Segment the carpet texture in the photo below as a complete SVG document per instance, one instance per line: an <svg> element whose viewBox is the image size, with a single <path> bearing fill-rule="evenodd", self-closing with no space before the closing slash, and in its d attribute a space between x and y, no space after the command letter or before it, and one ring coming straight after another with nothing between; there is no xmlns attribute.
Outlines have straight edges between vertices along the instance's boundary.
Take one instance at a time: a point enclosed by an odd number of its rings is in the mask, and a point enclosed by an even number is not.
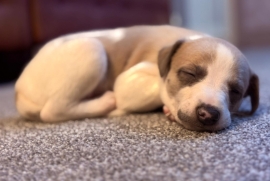
<svg viewBox="0 0 270 181"><path fill-rule="evenodd" d="M0 180L109 180L199 180L228 180L233 181L270 180L270 60L270 51L265 49L243 51L250 61L251 66L260 77L261 91L261 101L259 109L254 116L245 118L234 117L232 125L226 129L215 133L187 131L176 123L168 121L162 113L156 113L126 116L109 119L88 119L77 121L71 121L54 124L49 124L25 121L20 118L15 110L13 96L13 85L1 85L0 90ZM247 100L244 109L249 104Z"/></svg>

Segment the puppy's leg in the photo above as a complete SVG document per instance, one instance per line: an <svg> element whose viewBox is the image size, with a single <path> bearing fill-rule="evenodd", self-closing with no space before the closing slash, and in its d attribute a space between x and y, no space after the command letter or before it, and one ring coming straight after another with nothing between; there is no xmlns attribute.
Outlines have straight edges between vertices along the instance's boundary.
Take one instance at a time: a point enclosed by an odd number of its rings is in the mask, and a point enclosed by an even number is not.
<svg viewBox="0 0 270 181"><path fill-rule="evenodd" d="M104 116L115 108L115 100L112 92L107 92L98 98L89 100L84 100L84 98L91 94L106 74L107 66L107 60L106 53L102 45L98 40L92 39L84 40L86 39L73 39L75 40L70 40L58 51L59 55L65 53L63 64L59 64L62 70L58 70L58 75L57 79L62 83L46 103L43 108L40 114L42 121L61 121L71 119L78 119L90 117Z"/></svg>
<svg viewBox="0 0 270 181"><path fill-rule="evenodd" d="M172 121L175 121L175 119L173 115L172 115L170 110L169 109L165 104L163 107L163 112L168 119Z"/></svg>
<svg viewBox="0 0 270 181"><path fill-rule="evenodd" d="M16 84L16 90L18 98L22 97L25 99L18 99L17 103L17 107L22 116L31 119L36 119L37 115L42 121L60 121L90 117L102 116L113 110L115 106L115 100L112 92L109 92L98 98L91 100L85 100L96 88L99 83L104 79L107 69L107 59L105 49L99 40L91 38L78 38L61 42L55 45L49 44L42 49L27 66Z"/></svg>
<svg viewBox="0 0 270 181"><path fill-rule="evenodd" d="M125 114L131 112L146 112L151 111L157 108L163 106L160 97L160 90L159 86L160 78L158 68L156 64L148 62L142 62L124 72L118 76L114 86L114 91L116 102L117 109L111 112L108 116L117 116Z"/></svg>
<svg viewBox="0 0 270 181"><path fill-rule="evenodd" d="M87 118L104 116L106 115L115 108L115 99L113 93L110 91L108 91L105 93L100 97L94 99L82 101L69 101L64 98L60 100L61 99L50 99L46 104L44 107L41 112L41 120L47 122L52 122L70 120Z"/></svg>

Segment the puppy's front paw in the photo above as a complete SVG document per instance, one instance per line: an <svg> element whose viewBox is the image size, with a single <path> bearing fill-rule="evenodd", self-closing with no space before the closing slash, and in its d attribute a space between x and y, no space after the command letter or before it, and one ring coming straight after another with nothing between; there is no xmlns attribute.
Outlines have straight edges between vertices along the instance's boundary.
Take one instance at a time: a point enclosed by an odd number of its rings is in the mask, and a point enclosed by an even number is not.
<svg viewBox="0 0 270 181"><path fill-rule="evenodd" d="M116 109L114 110L107 115L109 117L114 117L126 115L128 113L126 111L118 109Z"/></svg>
<svg viewBox="0 0 270 181"><path fill-rule="evenodd" d="M116 100L113 92L112 91L108 91L104 93L100 98L101 102L102 102L102 106L105 113L108 113L116 109Z"/></svg>
<svg viewBox="0 0 270 181"><path fill-rule="evenodd" d="M175 119L173 115L171 113L168 107L164 105L163 108L163 112L168 119L172 121L175 121Z"/></svg>

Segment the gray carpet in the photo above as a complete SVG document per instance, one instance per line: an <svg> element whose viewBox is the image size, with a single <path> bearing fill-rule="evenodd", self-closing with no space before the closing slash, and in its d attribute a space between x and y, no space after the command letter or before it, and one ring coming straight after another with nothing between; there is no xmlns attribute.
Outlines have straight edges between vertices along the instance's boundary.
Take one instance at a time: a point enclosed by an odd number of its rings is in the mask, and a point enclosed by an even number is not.
<svg viewBox="0 0 270 181"><path fill-rule="evenodd" d="M202 133L189 131L182 128L174 122L167 121L163 114L157 113L134 115L110 119L87 119L79 121L71 121L54 124L48 124L26 121L19 118L14 107L12 85L1 85L0 91L0 180L105 180L220 180L233 181L270 180L270 69L270 51L266 49L245 50L245 53L250 60L251 65L261 78L261 103L259 109L254 116L246 118L234 118L231 126L225 130L214 133Z"/></svg>

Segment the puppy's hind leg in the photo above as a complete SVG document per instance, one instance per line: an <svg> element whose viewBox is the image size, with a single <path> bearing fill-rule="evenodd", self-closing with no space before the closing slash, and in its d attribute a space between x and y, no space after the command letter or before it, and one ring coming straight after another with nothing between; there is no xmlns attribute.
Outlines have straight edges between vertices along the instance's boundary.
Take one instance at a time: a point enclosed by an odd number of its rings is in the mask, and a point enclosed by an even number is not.
<svg viewBox="0 0 270 181"><path fill-rule="evenodd" d="M107 92L98 98L89 100L84 99L92 93L105 76L107 69L107 59L105 50L102 44L98 40L90 38L86 39L83 39L76 39L67 41L56 51L54 56L58 57L58 63L61 67L53 78L53 82L57 84L61 83L53 93L44 106L40 114L41 120L49 122L62 121L73 119L78 119L92 117L104 116L115 108L115 100L112 92Z"/></svg>
<svg viewBox="0 0 270 181"><path fill-rule="evenodd" d="M116 105L114 96L112 92L111 91L107 91L101 96L97 98L89 100L74 102L72 103L65 100L52 100L46 104L41 113L41 120L47 122L53 122L71 120L81 119L85 118L89 118L105 116L110 112L116 108Z"/></svg>

